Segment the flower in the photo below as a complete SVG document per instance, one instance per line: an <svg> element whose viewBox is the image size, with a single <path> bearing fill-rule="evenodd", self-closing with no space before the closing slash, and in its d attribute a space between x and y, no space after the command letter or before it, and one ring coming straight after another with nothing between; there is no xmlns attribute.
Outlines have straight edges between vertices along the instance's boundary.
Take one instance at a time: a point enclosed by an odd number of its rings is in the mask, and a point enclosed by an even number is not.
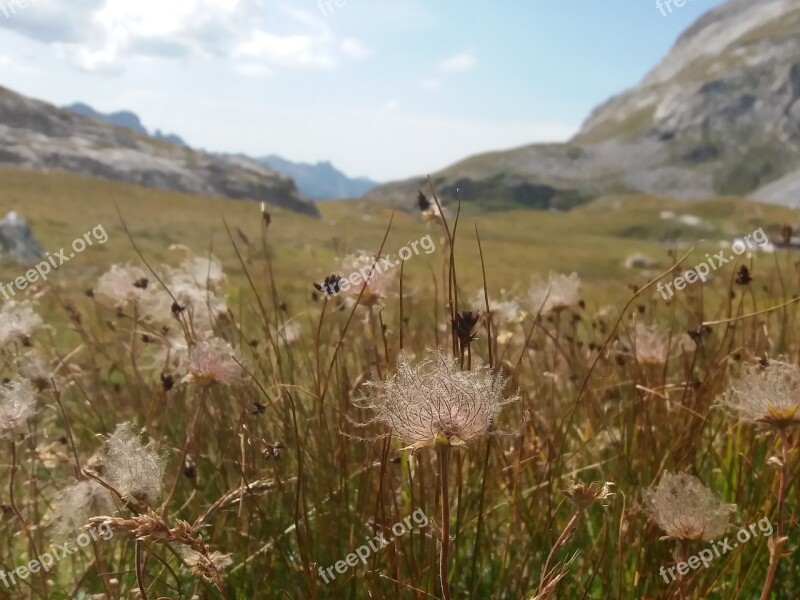
<svg viewBox="0 0 800 600"><path fill-rule="evenodd" d="M718 402L730 415L740 417L743 421L763 424L779 428L800 424L800 369L797 365L777 360L770 360L765 366L758 364L744 365L738 379L730 382L728 390L724 393Z"/></svg>
<svg viewBox="0 0 800 600"><path fill-rule="evenodd" d="M36 331L45 328L44 321L33 309L30 301L17 302L13 300L9 300L4 303L0 309L0 346L4 346L10 342L27 339Z"/></svg>
<svg viewBox="0 0 800 600"><path fill-rule="evenodd" d="M230 554L225 554L215 551L210 552L206 556L194 550L184 547L182 554L186 566L191 573L209 582L214 582L219 573L229 568L233 562Z"/></svg>
<svg viewBox="0 0 800 600"><path fill-rule="evenodd" d="M128 263L126 264L115 264L99 278L94 290L95 295L105 298L117 306L123 306L128 303L138 300L148 293L148 273L140 267Z"/></svg>
<svg viewBox="0 0 800 600"><path fill-rule="evenodd" d="M107 440L105 450L105 465L107 481L123 498L152 506L160 497L162 490L162 481L166 465L166 460L153 440L144 445L141 440L141 433L136 431L132 422L118 424L113 434Z"/></svg>
<svg viewBox="0 0 800 600"><path fill-rule="evenodd" d="M382 271L382 261L362 250L347 256L343 259L340 271L344 274L340 284L343 293L347 299L354 303L361 294L360 305L371 307L382 303L387 297L394 279L392 271ZM359 273L362 283L355 285L346 285L345 282ZM363 287L366 280L366 286L362 295L361 291Z"/></svg>
<svg viewBox="0 0 800 600"><path fill-rule="evenodd" d="M184 378L184 382L197 384L201 386L208 386L216 384L224 385L243 381L245 374L241 364L242 360L236 350L227 342L220 338L212 338L207 340L203 340L189 347L187 365L188 375Z"/></svg>
<svg viewBox="0 0 800 600"><path fill-rule="evenodd" d="M496 301L490 297L489 302L489 310L496 323L501 326L509 325L520 322L524 316L519 302L513 299L500 301ZM470 298L469 305L472 310L476 312L481 313L486 310L486 301L483 288L481 288ZM502 296L503 290L500 291Z"/></svg>
<svg viewBox="0 0 800 600"><path fill-rule="evenodd" d="M65 539L73 536L87 524L92 517L103 515L111 515L116 512L111 493L94 479L83 479L59 491L54 497L52 511L46 520L52 527L52 533L53 539Z"/></svg>
<svg viewBox="0 0 800 600"><path fill-rule="evenodd" d="M580 279L576 273L566 275L550 272L547 282L533 281L529 293L532 313L546 314L559 311L577 305L580 301L579 291L580 287Z"/></svg>
<svg viewBox="0 0 800 600"><path fill-rule="evenodd" d="M587 484L581 481L573 481L568 484L568 489L563 492L575 505L580 510L584 510L596 502L601 504L601 506L607 506L611 498L616 493L610 490L615 484L612 482L599 483L601 482L594 482Z"/></svg>
<svg viewBox="0 0 800 600"><path fill-rule="evenodd" d="M638 321L633 330L631 337L631 342L633 346L633 353L638 363L648 364L662 364L667 361L669 354L669 339L656 326L648 326Z"/></svg>
<svg viewBox="0 0 800 600"><path fill-rule="evenodd" d="M398 359L396 375L385 381L366 383L369 394L353 401L358 407L372 410L376 414L371 422L379 422L388 426L397 437L414 449L441 444L463 446L470 440L490 433L497 415L502 407L518 400L517 394L505 400L503 394L507 379L497 375L487 366L477 363L471 371L461 371L456 359L441 349L428 351L428 355L416 365L412 365L407 354L401 353Z"/></svg>
<svg viewBox="0 0 800 600"><path fill-rule="evenodd" d="M656 488L647 490L644 495L647 509L651 517L667 535L660 539L693 540L712 540L724 534L730 526L730 516L736 509L736 504L727 504L695 477L684 473L672 474L665 472Z"/></svg>
<svg viewBox="0 0 800 600"><path fill-rule="evenodd" d="M25 379L18 378L0 385L0 437L19 431L34 414L36 409L36 391L32 383Z"/></svg>

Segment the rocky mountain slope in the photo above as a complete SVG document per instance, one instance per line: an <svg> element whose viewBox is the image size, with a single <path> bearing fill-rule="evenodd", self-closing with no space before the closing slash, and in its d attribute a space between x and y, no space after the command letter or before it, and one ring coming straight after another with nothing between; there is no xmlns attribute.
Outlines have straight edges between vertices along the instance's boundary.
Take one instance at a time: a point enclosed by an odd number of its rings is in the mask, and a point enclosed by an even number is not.
<svg viewBox="0 0 800 600"><path fill-rule="evenodd" d="M377 185L377 183L367 178L350 178L327 161L314 164L292 162L276 155L271 155L254 159L258 162L293 179L301 192L310 198L320 200L352 198L361 196Z"/></svg>
<svg viewBox="0 0 800 600"><path fill-rule="evenodd" d="M680 36L670 53L636 87L608 100L591 113L576 136L566 144L541 144L471 157L431 176L445 200L473 201L485 210L514 206L565 209L605 193L636 191L685 198L725 194L744 195L772 202L800 205L800 0L731 0L704 15ZM375 188L366 197L408 206L424 179L420 177Z"/></svg>
<svg viewBox="0 0 800 600"><path fill-rule="evenodd" d="M104 120L119 126L126 127L144 135L152 136L157 139L183 146L187 145L183 139L176 134L162 133L158 128L151 134L142 123L138 115L130 111L125 110L108 113L103 113L84 103L79 102L62 107L72 112L97 119Z"/></svg>
<svg viewBox="0 0 800 600"><path fill-rule="evenodd" d="M207 195L260 201L317 217L318 209L298 192L292 180L246 158L221 157L152 138L122 127L55 107L0 87L0 167L3 163L43 170L58 169L158 188Z"/></svg>

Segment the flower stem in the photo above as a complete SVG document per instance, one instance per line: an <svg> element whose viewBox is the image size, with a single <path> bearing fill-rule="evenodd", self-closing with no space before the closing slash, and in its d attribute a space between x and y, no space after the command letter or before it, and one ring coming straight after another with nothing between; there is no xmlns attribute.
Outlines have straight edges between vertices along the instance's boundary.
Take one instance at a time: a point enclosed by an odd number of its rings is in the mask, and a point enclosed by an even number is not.
<svg viewBox="0 0 800 600"><path fill-rule="evenodd" d="M781 469L778 495L777 516L777 534L775 544L771 546L770 562L764 586L759 600L768 600L777 574L783 542L784 530L784 508L789 472L788 459L789 461L789 446L790 442L788 434L785 427L780 427L781 445L781 452L782 464Z"/></svg>
<svg viewBox="0 0 800 600"><path fill-rule="evenodd" d="M449 478L449 470L450 446L445 444L437 445L437 450L440 467L440 479L441 501L442 505L441 514L441 546L439 566L439 574L441 582L442 594L443 600L451 600L449 585L447 579L447 569L450 535Z"/></svg>

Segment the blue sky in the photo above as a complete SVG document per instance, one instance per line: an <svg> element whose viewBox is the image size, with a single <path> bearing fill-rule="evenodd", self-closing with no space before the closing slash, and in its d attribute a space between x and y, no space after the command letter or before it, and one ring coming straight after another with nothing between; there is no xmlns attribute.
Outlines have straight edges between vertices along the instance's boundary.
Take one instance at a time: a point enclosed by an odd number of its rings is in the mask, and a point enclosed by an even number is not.
<svg viewBox="0 0 800 600"><path fill-rule="evenodd" d="M316 0L31 0L27 7L1 8L18 0L0 0L0 85L59 105L81 100L103 111L129 109L138 113L147 127L178 133L192 145L210 150L265 155L273 152L295 161L330 160L349 174L391 180L434 171L471 154L535 142L567 140L594 106L635 83L666 54L680 33L704 12L722 3L718 0L690 0L664 17L652 0L500 0L493 2L442 0L337 0L320 7Z"/></svg>

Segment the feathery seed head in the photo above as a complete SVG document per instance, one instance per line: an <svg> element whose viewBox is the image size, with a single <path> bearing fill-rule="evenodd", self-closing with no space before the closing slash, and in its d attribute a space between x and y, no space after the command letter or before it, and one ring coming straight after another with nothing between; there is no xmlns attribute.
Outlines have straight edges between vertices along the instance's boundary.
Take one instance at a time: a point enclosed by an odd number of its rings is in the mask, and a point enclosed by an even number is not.
<svg viewBox="0 0 800 600"><path fill-rule="evenodd" d="M183 381L187 383L193 383L203 387L218 384L225 385L243 382L245 374L241 364L242 360L237 351L226 341L220 338L213 338L201 341L188 348L188 362L187 366L188 374Z"/></svg>
<svg viewBox="0 0 800 600"><path fill-rule="evenodd" d="M360 304L369 307L381 304L387 298L394 279L393 271L382 271L382 261L362 250L347 256L343 259L340 270L347 277L357 273L361 274L362 282L366 280L366 287L361 295L363 284L351 285L343 293L348 300L354 304L361 294Z"/></svg>
<svg viewBox="0 0 800 600"><path fill-rule="evenodd" d="M396 375L387 380L367 383L368 395L354 401L360 408L371 409L375 415L372 421L387 425L397 437L414 449L441 444L462 446L472 439L491 433L497 415L503 406L518 400L518 396L502 398L507 379L496 374L487 366L477 363L470 372L460 370L458 361L446 352L440 349L429 350L427 356L417 364L412 364L405 352L399 355Z"/></svg>
<svg viewBox="0 0 800 600"><path fill-rule="evenodd" d="M655 326L649 326L637 321L631 335L631 340L633 347L633 353L638 363L646 364L662 364L667 361L669 354L669 338Z"/></svg>
<svg viewBox="0 0 800 600"><path fill-rule="evenodd" d="M724 534L729 528L731 515L736 509L736 505L726 503L713 492L702 484L701 480L685 473L672 474L666 471L657 486L644 492L644 498L648 512L652 518L666 534L660 539L693 540L712 540Z"/></svg>
<svg viewBox="0 0 800 600"><path fill-rule="evenodd" d="M86 525L92 517L103 515L111 515L116 512L111 493L96 481L92 479L83 479L59 491L53 499L53 507L51 513L46 520L52 527L52 538L59 540L74 537L78 531Z"/></svg>
<svg viewBox="0 0 800 600"><path fill-rule="evenodd" d="M0 346L4 346L9 343L27 339L36 331L45 328L44 320L33 310L31 302L26 300L21 302L17 302L13 300L7 300L0 308Z"/></svg>
<svg viewBox="0 0 800 600"><path fill-rule="evenodd" d="M730 382L728 390L724 393L718 402L728 413L747 422L758 423L778 428L800 424L800 369L797 365L777 360L770 360L765 364L751 364L743 365L741 374L738 378Z"/></svg>
<svg viewBox="0 0 800 600"><path fill-rule="evenodd" d="M0 437L19 431L34 414L36 409L36 390L30 381L21 378L17 378L0 385Z"/></svg>
<svg viewBox="0 0 800 600"><path fill-rule="evenodd" d="M578 305L580 298L579 292L581 283L577 273L566 275L550 272L547 282L533 281L529 292L530 308L534 315L540 311L543 315L553 312L558 312L564 309Z"/></svg>
<svg viewBox="0 0 800 600"><path fill-rule="evenodd" d="M141 440L141 433L136 431L132 423L126 422L118 425L105 444L105 463L107 482L127 500L153 506L161 495L166 462L156 443L152 440L145 445Z"/></svg>

